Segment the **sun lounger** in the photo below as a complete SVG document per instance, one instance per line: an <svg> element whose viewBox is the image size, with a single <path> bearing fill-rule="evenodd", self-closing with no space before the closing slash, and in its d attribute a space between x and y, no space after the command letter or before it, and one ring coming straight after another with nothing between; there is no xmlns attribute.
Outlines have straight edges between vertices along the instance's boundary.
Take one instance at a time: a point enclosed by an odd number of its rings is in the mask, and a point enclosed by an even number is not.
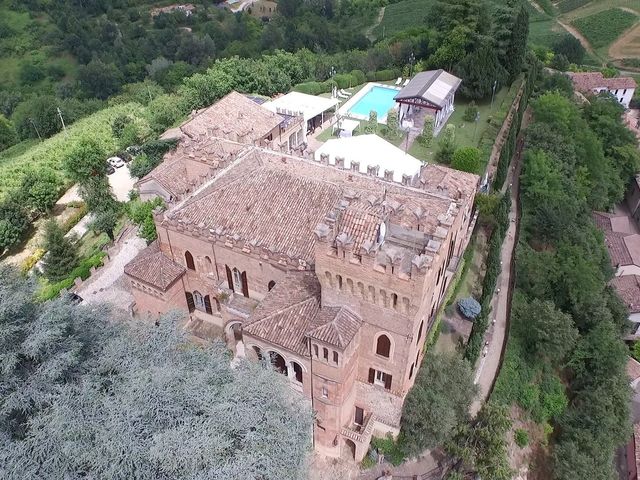
<svg viewBox="0 0 640 480"><path fill-rule="evenodd" d="M404 82L402 86L404 87L408 85L407 84L411 81L410 80L408 77Z"/></svg>
<svg viewBox="0 0 640 480"><path fill-rule="evenodd" d="M396 86L401 84L402 82L402 77L398 77L395 83Z"/></svg>
<svg viewBox="0 0 640 480"><path fill-rule="evenodd" d="M345 96L346 97L350 97L352 94L344 90L340 89L339 92L340 94Z"/></svg>
<svg viewBox="0 0 640 480"><path fill-rule="evenodd" d="M346 99L350 97L348 95L344 95L344 94L340 92L342 91L338 91L337 96L338 94L338 98Z"/></svg>

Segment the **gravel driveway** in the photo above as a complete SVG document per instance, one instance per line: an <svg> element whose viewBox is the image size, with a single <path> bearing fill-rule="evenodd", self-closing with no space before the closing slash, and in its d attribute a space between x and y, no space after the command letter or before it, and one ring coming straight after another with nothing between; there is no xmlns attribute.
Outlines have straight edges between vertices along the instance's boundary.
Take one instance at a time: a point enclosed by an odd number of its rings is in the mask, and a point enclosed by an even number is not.
<svg viewBox="0 0 640 480"><path fill-rule="evenodd" d="M142 250L146 247L146 241L140 238L134 232L127 238L123 239L119 245L119 249L116 254L111 254L111 259L107 265L101 268L84 283L77 291L86 303L106 303L116 308L127 310L128 306L134 301L133 295L129 291L126 279L124 277L124 266Z"/></svg>

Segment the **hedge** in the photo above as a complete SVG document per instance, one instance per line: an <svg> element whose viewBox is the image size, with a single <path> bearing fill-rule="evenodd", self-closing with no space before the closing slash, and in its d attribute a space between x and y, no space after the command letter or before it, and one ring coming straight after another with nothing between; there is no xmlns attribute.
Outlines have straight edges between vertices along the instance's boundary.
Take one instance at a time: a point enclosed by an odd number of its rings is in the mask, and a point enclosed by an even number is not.
<svg viewBox="0 0 640 480"><path fill-rule="evenodd" d="M489 323L490 305L501 269L501 252L503 241L509 226L509 213L511 206L511 194L510 189L507 189L496 209L496 226L493 231L489 243L489 248L486 263L486 270L482 287L482 293L479 301L482 307L482 311L479 317L475 319L470 337L465 352L465 356L473 365L478 360L482 347L485 333Z"/></svg>
<svg viewBox="0 0 640 480"><path fill-rule="evenodd" d="M396 69L384 69L386 70L381 70L373 72L367 72L366 77L366 81L388 81L397 79L401 74L400 70Z"/></svg>
<svg viewBox="0 0 640 480"><path fill-rule="evenodd" d="M319 82L313 81L309 82L305 82L295 85L291 90L311 95L318 95L323 93L327 93L331 92L333 87L338 85L334 80L330 79L323 82Z"/></svg>
<svg viewBox="0 0 640 480"><path fill-rule="evenodd" d="M49 300L58 296L62 290L71 288L74 284L75 279L79 277L83 280L87 279L90 275L90 268L102 265L103 258L107 255L105 252L100 251L80 261L80 264L72 271L66 279L52 284L46 283L37 297L43 301Z"/></svg>

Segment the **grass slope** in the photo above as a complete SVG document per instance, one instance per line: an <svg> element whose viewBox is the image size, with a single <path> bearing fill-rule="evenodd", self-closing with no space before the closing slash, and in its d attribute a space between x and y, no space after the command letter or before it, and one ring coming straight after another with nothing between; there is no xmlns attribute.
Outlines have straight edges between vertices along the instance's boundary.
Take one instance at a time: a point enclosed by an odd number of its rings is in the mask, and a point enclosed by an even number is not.
<svg viewBox="0 0 640 480"><path fill-rule="evenodd" d="M422 27L426 25L426 17L431 6L435 0L405 0L400 2L386 6L383 18L379 25L374 29L373 33L379 38L385 37L409 28Z"/></svg>
<svg viewBox="0 0 640 480"><path fill-rule="evenodd" d="M573 25L584 35L594 48L598 48L608 46L626 30L632 26L638 21L638 17L632 13L617 8L613 8L582 18L573 21Z"/></svg>

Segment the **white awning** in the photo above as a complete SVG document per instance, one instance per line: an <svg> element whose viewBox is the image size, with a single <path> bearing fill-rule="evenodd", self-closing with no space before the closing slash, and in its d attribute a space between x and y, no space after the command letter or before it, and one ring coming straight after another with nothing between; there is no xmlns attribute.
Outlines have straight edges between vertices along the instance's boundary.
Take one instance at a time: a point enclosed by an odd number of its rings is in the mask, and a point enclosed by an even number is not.
<svg viewBox="0 0 640 480"><path fill-rule="evenodd" d="M420 172L422 162L409 154L378 136L374 134L366 134L353 137L330 139L314 152L315 158L319 161L322 154L329 154L329 164L335 164L335 157L344 157L344 169L351 169L351 162L359 162L359 171L366 174L368 166L379 166L378 176L383 177L385 170L393 171L393 180L401 183L403 174L412 177Z"/></svg>
<svg viewBox="0 0 640 480"><path fill-rule="evenodd" d="M339 130L343 131L348 133L348 137L352 135L354 130L360 125L360 122L355 120L344 118L346 119L341 119L338 126Z"/></svg>
<svg viewBox="0 0 640 480"><path fill-rule="evenodd" d="M339 103L339 100L334 98L327 98L305 94L300 92L291 92L261 105L272 112L290 115L297 115L302 114L305 121L309 120L332 108Z"/></svg>

